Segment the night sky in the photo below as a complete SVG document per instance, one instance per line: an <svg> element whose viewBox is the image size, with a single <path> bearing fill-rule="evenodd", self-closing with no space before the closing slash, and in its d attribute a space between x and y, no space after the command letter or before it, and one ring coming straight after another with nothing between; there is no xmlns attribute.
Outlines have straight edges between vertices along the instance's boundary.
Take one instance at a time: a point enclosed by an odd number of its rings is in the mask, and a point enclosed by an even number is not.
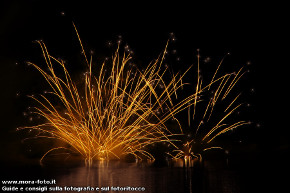
<svg viewBox="0 0 290 193"><path fill-rule="evenodd" d="M75 72L82 70L82 66L77 66L80 59L75 53L80 53L80 48L78 44L72 22L76 24L86 50L93 51L96 60L101 62L104 58L111 56L112 49L108 47L108 43L116 43L121 36L122 41L130 46L134 52L133 56L140 65L145 65L161 53L172 32L176 40L171 42L169 46L169 51L177 50L177 54L172 56L171 65L173 69L183 71L191 64L196 64L196 50L200 49L201 57L209 57L213 60L212 65L217 66L219 60L229 52L232 53L227 58L226 65L235 65L239 67L245 63L249 72L242 80L241 87L244 94L243 102L250 104L243 115L245 119L253 122L252 126L248 126L233 139L244 141L246 151L251 151L267 156L278 155L278 159L284 159L289 148L288 97L289 59L286 50L289 46L285 43L290 39L287 35L286 15L281 6L274 6L270 4L264 4L254 5L246 2L221 4L179 3L167 1L163 4L144 2L136 2L132 4L94 3L87 1L72 2L34 1L12 1L8 4L0 4L0 45L1 125L1 142L0 149L1 161L15 161L23 149L20 142L21 136L14 131L17 127L29 124L28 118L23 116L23 112L33 103L24 96L31 94L35 94L43 90L44 82L38 72L25 64L26 61L42 61L40 47L32 41L41 39L46 43L51 54L69 61L68 68Z"/></svg>

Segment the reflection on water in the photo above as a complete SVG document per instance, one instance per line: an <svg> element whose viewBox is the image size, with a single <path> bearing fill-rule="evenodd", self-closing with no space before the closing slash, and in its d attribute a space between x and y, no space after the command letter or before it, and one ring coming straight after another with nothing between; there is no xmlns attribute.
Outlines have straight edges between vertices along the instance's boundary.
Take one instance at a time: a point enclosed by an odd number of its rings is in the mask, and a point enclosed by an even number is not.
<svg viewBox="0 0 290 193"><path fill-rule="evenodd" d="M133 163L113 162L99 162L97 165L91 168L84 167L80 167L71 169L66 175L60 176L56 179L59 186L82 186L105 187L109 186L120 187L144 187L147 192L175 192L172 190L180 190L182 193L184 189L183 185L184 181L183 170L182 168L176 168L172 169L165 167L158 168L140 164ZM117 191L107 191L110 192L119 192ZM127 192L126 190L121 192Z"/></svg>
<svg viewBox="0 0 290 193"><path fill-rule="evenodd" d="M44 179L48 180L55 179L57 183L56 186L62 187L67 186L82 187L86 186L97 187L107 186L122 187L128 186L135 187L145 187L145 192L158 193L218 193L226 193L230 192L235 193L264 192L289 192L289 182L288 174L290 161L288 155L280 159L267 159L263 156L249 155L245 156L231 157L228 159L204 159L202 163L198 162L194 162L192 167L178 167L172 163L168 165L155 163L151 165L144 164L117 162L100 162L91 168L78 165L79 162L73 163L69 162L63 164L59 162L48 164L43 167L40 166L38 160L34 163L29 164L20 162L0 162L0 180L31 180ZM182 166L182 161L179 166Z"/></svg>
<svg viewBox="0 0 290 193"><path fill-rule="evenodd" d="M103 188L109 191L101 191L104 192L133 192L131 191L112 191L104 188L108 186L111 190L111 186L118 187L144 187L146 192L158 193L183 192L197 193L202 192L211 192L209 193L221 192L225 193L232 192L236 193L240 192L239 187L239 180L236 173L214 164L208 162L200 163L194 163L194 167L179 167L165 166L161 167L151 166L147 164L127 163L117 161L113 162L99 162L94 167L90 168L84 166L68 169L64 172L59 173L55 178L58 186L88 187L86 186Z"/></svg>

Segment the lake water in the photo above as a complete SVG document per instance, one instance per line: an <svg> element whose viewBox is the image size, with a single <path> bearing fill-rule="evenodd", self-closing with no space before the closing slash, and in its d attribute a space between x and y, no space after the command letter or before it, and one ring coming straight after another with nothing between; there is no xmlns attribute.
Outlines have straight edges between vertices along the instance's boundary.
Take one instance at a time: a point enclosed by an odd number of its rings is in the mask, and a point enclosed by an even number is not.
<svg viewBox="0 0 290 193"><path fill-rule="evenodd" d="M165 164L153 164L127 163L118 161L104 162L98 162L93 167L89 168L81 164L73 166L46 166L42 167L38 165L19 166L11 167L10 169L2 170L2 175L1 180L28 180L32 181L41 180L55 180L56 184L48 185L41 184L25 185L27 187L47 186L46 192L108 192L112 193L123 192L138 192L140 191L124 191L127 187L139 188L139 190L146 190L140 192L160 193L228 193L253 192L261 192L273 190L275 192L286 192L282 188L286 183L276 179L281 176L280 172L270 168L271 167L267 164L271 162L260 163L261 160L257 161L234 160L234 161L224 159L220 160L210 160L201 162L197 162L191 167L181 167ZM86 191L79 189L89 187L94 188L94 191ZM95 190L98 186L99 191ZM281 167L276 168L281 170ZM51 191L47 188L52 188Z"/></svg>

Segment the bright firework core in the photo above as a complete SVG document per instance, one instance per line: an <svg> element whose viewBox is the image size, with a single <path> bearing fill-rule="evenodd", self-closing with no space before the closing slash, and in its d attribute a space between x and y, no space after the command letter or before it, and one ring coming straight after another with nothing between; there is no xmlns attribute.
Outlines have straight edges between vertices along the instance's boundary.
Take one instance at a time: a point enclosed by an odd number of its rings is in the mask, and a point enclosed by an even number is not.
<svg viewBox="0 0 290 193"><path fill-rule="evenodd" d="M174 137L183 134L182 127L174 115L188 108L189 115L196 122L200 123L194 128L195 138L201 129L212 117L213 110L217 102L224 100L243 74L241 69L236 73L231 73L218 77L217 73L221 65L219 65L210 83L203 87L198 65L198 75L194 93L183 99L177 99L177 91L183 87L182 79L187 71L183 74L171 74L171 80L166 82L165 77L169 74L167 66L162 65L166 50L144 70L134 69L129 65L131 58L130 54L121 55L118 48L110 60L104 60L98 73L94 73L92 69L92 57L88 59L84 50L79 36L76 30L88 70L84 75L85 79L84 84L80 86L71 77L63 61L50 55L43 41L37 41L41 48L48 70L44 70L37 65L30 62L42 75L50 86L51 91L44 91L48 95L32 96L39 104L35 109L35 113L47 120L41 124L25 128L37 131L36 138L51 138L63 141L66 145L54 147L45 153L41 159L54 151L63 151L77 153L83 158L88 165L92 165L93 160L104 160L121 159L131 154L138 160L155 160L146 147L159 142L170 144L175 150L168 154L176 159L183 157L186 161L194 157L201 158L201 152L192 152L194 138L181 146L176 145ZM202 142L209 143L216 137L234 128L244 125L246 121L241 121L225 125L224 120L232 114L240 105L233 105L239 96L238 94L225 108L223 117L200 138ZM202 101L201 97L204 92L212 92L213 96L209 101L200 120L195 119L197 104ZM177 122L180 127L178 133L165 125L169 119ZM55 70L55 66L61 67L63 74L59 75ZM214 146L206 146L202 151L219 148ZM192 110L193 115L189 114Z"/></svg>

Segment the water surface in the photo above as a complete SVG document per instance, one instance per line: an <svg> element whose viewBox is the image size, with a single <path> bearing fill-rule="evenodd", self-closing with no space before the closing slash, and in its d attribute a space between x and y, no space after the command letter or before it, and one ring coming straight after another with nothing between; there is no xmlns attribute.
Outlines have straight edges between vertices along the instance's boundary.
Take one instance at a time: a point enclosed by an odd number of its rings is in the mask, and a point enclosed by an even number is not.
<svg viewBox="0 0 290 193"><path fill-rule="evenodd" d="M89 168L82 164L71 166L58 165L50 166L40 166L36 164L24 166L24 165L12 167L2 171L1 180L32 180L43 179L48 180L55 179L56 184L47 186L58 190L57 187L63 188L66 187L95 187L103 188L103 191L85 191L88 192L108 192L112 193L121 192L140 192L138 191L113 191L111 187L140 187L151 193L229 193L252 192L261 192L272 189L277 193L283 182L274 179L279 178L279 171L268 168L264 168L267 164L242 160L238 160L230 161L225 158L220 160L209 160L201 162L195 162L193 167L177 167L170 164L151 164L129 163L117 161L105 162L98 162L93 167ZM71 191L46 191L49 192L73 192Z"/></svg>

